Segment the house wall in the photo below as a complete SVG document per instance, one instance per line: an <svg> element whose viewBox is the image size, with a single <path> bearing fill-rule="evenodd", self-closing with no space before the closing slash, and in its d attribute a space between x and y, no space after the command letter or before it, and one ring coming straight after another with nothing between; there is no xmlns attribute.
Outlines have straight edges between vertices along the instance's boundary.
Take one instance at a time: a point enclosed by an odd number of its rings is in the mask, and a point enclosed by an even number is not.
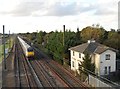
<svg viewBox="0 0 120 89"><path fill-rule="evenodd" d="M100 55L99 54L95 54L94 56L95 60L94 58L95 62L94 60L95 66L95 72L96 74L100 74Z"/></svg>
<svg viewBox="0 0 120 89"><path fill-rule="evenodd" d="M82 60L83 62L83 59L82 59L84 56L83 52L82 54L81 52L81 58L79 58L79 52L74 51L74 57L73 55L73 51L72 50L70 51L71 55L71 70L75 70L74 71L79 69L79 63L80 65ZM73 65L73 61L74 63L74 68Z"/></svg>
<svg viewBox="0 0 120 89"><path fill-rule="evenodd" d="M117 71L116 70L116 53L114 51L108 50L106 51L101 54L92 54L92 59L95 63L95 73L97 73L99 75L104 75L105 73L105 65L107 67L107 71L108 71L108 67L111 66L111 72ZM73 50L70 50L71 56L71 70L75 70L74 71L79 69L79 63L80 65L83 60L84 55L85 54L81 53L81 58L79 58L79 52L75 52L74 50L74 57L73 54ZM106 60L106 54L110 54L110 60ZM73 61L74 63L74 68L73 65Z"/></svg>
<svg viewBox="0 0 120 89"><path fill-rule="evenodd" d="M105 73L105 65L107 68L107 74L109 74L109 72L108 67L111 66L111 72L115 72L116 70L116 53L114 51L108 50L106 51L101 54L100 55L100 75L104 75ZM106 60L106 54L110 54L110 60Z"/></svg>

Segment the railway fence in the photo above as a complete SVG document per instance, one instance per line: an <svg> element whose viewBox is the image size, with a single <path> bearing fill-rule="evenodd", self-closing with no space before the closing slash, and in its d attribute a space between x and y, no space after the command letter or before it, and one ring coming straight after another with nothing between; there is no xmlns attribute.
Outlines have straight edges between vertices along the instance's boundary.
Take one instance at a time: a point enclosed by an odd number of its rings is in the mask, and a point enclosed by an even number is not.
<svg viewBox="0 0 120 89"><path fill-rule="evenodd" d="M85 69L86 70L79 69L78 72L79 70L79 75L82 81L87 83L88 84L93 87L98 87L110 89L119 89L120 85L117 84L101 76L95 74L91 72L90 71Z"/></svg>

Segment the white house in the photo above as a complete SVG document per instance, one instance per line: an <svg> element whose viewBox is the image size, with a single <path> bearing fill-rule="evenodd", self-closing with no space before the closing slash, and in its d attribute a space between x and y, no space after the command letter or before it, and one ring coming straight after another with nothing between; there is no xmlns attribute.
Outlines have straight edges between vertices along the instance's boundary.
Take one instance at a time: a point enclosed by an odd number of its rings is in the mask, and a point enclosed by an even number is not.
<svg viewBox="0 0 120 89"><path fill-rule="evenodd" d="M98 43L93 40L88 40L88 42L74 47L69 48L71 56L71 69L75 71L76 69L78 72L79 67L81 64L81 63L83 60L85 53L91 54L90 55L92 59L92 62L96 63L95 64L95 73L99 75L107 75L111 72L115 72L116 70L116 53L115 49L108 47L104 45Z"/></svg>

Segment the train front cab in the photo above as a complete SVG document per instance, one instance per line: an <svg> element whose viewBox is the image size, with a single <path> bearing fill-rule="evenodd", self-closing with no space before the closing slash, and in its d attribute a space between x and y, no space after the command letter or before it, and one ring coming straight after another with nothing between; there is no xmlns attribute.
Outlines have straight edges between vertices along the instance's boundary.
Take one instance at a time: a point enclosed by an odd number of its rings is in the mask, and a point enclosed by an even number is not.
<svg viewBox="0 0 120 89"><path fill-rule="evenodd" d="M29 47L27 50L28 54L28 56L27 54L28 59L33 59L34 57L34 51L32 47Z"/></svg>

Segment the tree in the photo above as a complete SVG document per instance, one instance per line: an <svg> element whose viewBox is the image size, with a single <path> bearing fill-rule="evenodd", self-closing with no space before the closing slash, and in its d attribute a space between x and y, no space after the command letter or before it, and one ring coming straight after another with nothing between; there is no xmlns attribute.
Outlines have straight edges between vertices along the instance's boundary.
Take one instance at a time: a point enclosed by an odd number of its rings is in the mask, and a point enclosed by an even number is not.
<svg viewBox="0 0 120 89"><path fill-rule="evenodd" d="M82 29L81 34L80 33L82 40L82 42L87 42L87 40L93 39L93 38L97 41L101 43L101 42L104 37L105 29L103 28L101 28L88 26L87 27Z"/></svg>
<svg viewBox="0 0 120 89"><path fill-rule="evenodd" d="M120 34L119 33L114 31L110 31L109 33L108 31L108 39L103 43L108 46L119 50L120 48L119 43L120 45L120 39L119 41L120 37Z"/></svg>
<svg viewBox="0 0 120 89"><path fill-rule="evenodd" d="M38 34L37 32L37 42L38 44L42 44L43 40L43 32L41 30Z"/></svg>
<svg viewBox="0 0 120 89"><path fill-rule="evenodd" d="M45 43L47 44L45 46L48 51L51 56L52 54L53 59L54 59L62 63L63 61L63 56L65 59L69 59L69 52L68 48L69 48L73 46L77 45L77 41L76 37L80 37L79 36L80 34L78 30L78 36L76 36L76 33L74 32L69 31L71 30L66 30L65 33L65 41L64 46L66 47L63 47L63 32L62 31L58 32L58 31L47 34L44 38L46 41ZM64 49L64 53L63 51Z"/></svg>
<svg viewBox="0 0 120 89"><path fill-rule="evenodd" d="M90 71L94 72L95 71L95 67L94 62L93 64L90 56L88 53L86 53L84 59L83 57L82 67Z"/></svg>
<svg viewBox="0 0 120 89"><path fill-rule="evenodd" d="M81 42L81 38L79 28L77 28L76 37L75 35L76 45L79 45Z"/></svg>

